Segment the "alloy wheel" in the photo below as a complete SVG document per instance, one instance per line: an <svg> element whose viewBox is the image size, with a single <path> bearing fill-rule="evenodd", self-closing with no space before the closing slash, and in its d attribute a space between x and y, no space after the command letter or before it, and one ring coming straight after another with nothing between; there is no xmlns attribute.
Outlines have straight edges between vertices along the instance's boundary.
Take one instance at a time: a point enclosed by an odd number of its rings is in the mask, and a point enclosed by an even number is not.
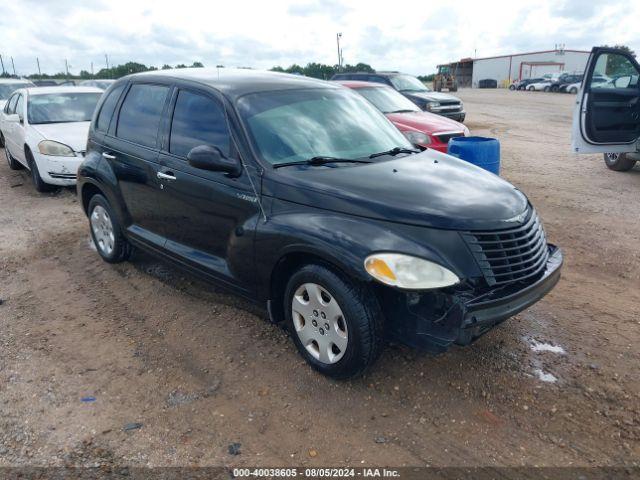
<svg viewBox="0 0 640 480"><path fill-rule="evenodd" d="M97 246L103 254L110 256L114 250L115 238L112 222L108 213L105 208L98 204L93 210L90 219L91 226Z"/></svg>
<svg viewBox="0 0 640 480"><path fill-rule="evenodd" d="M306 283L299 286L292 297L292 312L293 322L297 336L307 351L317 360L326 364L335 364L343 357L348 345L348 335L347 324L340 306L335 298L326 288L314 283Z"/></svg>

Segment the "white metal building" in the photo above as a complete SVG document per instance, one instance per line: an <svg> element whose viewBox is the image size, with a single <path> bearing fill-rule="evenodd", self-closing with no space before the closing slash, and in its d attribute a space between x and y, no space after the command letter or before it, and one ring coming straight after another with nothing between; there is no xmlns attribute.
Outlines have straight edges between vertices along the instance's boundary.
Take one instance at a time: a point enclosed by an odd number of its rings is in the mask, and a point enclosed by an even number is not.
<svg viewBox="0 0 640 480"><path fill-rule="evenodd" d="M590 52L586 51L564 49L522 53L474 59L468 58L450 64L452 72L459 72L459 86L467 86L478 87L479 81L487 79L496 80L499 87L506 87L514 80L537 77L550 73L562 72L579 73L584 72Z"/></svg>

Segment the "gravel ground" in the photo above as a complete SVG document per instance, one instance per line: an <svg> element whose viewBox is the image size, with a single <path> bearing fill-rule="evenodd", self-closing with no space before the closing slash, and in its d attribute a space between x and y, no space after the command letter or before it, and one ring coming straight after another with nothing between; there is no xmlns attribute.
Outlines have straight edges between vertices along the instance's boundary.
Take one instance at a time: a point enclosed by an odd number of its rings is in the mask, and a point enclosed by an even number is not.
<svg viewBox="0 0 640 480"><path fill-rule="evenodd" d="M321 377L304 364L283 330L267 323L263 312L144 254L136 254L131 262L113 266L102 262L89 245L87 223L71 189L44 195L36 193L25 173L10 171L5 161L0 166L0 412L0 466L53 465L250 466L319 465L549 466L640 465L640 314L640 222L636 213L640 202L640 168L625 174L606 170L600 156L575 156L570 153L570 124L573 99L571 95L463 89L469 127L477 134L496 136L502 143L503 176L527 193L543 218L549 239L563 248L566 258L562 281L544 300L490 332L473 345L436 357L391 345L371 373L355 381L337 382Z"/></svg>

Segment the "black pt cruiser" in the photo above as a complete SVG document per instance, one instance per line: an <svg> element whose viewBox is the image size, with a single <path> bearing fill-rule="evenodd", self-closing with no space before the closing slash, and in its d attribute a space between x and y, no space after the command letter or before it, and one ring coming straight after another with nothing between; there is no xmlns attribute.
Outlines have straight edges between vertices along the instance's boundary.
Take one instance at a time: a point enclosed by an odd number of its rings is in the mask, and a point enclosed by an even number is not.
<svg viewBox="0 0 640 480"><path fill-rule="evenodd" d="M501 178L457 159L431 150L418 151L381 113L356 93L337 85L298 76L254 71L190 69L130 75L112 84L99 103L90 128L86 158L79 170L78 191L99 254L108 262L125 261L134 247L150 251L267 307L272 322L285 322L300 353L316 370L339 379L359 374L379 356L385 338L437 353L445 351L452 343L466 345L499 323L541 299L560 280L561 250L547 243L541 222L525 195Z"/></svg>

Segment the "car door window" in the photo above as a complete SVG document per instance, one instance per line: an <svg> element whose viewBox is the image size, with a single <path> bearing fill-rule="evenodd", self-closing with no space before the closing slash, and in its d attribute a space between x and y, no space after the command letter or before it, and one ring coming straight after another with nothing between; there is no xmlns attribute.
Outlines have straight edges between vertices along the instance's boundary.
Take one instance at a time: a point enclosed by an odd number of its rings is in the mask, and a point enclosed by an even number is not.
<svg viewBox="0 0 640 480"><path fill-rule="evenodd" d="M156 147L158 129L161 119L161 115L169 90L168 86L149 84L133 84L129 90L120 110L116 133L117 137L148 147Z"/></svg>
<svg viewBox="0 0 640 480"><path fill-rule="evenodd" d="M182 157L186 157L190 150L196 146L205 145L217 146L225 155L229 155L230 145L230 136L223 107L215 100L207 96L182 89L178 94L175 106L171 127L169 146L169 152Z"/></svg>
<svg viewBox="0 0 640 480"><path fill-rule="evenodd" d="M108 95L108 96L103 103L99 114L96 121L96 129L102 131L106 131L108 130L111 118L119 98L125 86L125 83L114 88Z"/></svg>
<svg viewBox="0 0 640 480"><path fill-rule="evenodd" d="M24 103L24 96L20 94L18 96L15 108L15 113L19 115L20 122L24 122L24 107L23 109Z"/></svg>
<svg viewBox="0 0 640 480"><path fill-rule="evenodd" d="M593 79L591 83L591 88L638 88L638 79L639 73L631 61L623 55L615 53L604 53L598 57L593 74Z"/></svg>
<svg viewBox="0 0 640 480"><path fill-rule="evenodd" d="M14 94L9 100L5 108L5 113L7 114L11 114L15 113L15 108L19 94Z"/></svg>

